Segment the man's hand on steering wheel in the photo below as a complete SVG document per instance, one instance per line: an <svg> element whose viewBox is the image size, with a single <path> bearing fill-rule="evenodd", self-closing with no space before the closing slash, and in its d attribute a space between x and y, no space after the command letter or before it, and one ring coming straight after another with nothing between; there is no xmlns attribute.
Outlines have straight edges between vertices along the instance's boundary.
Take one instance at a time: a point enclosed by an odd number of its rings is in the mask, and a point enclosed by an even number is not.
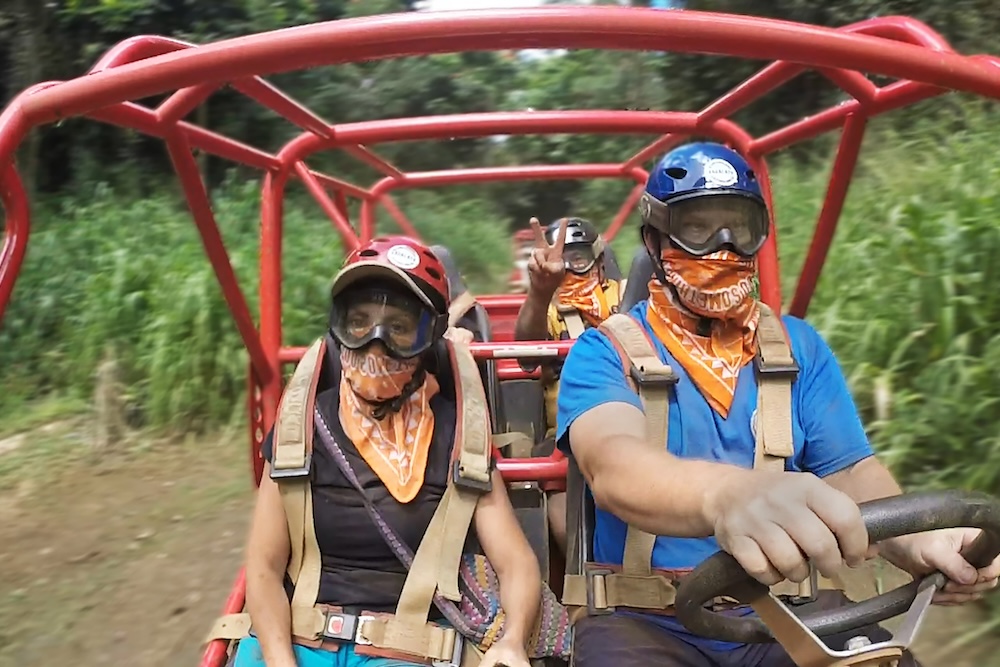
<svg viewBox="0 0 1000 667"><path fill-rule="evenodd" d="M786 579L799 583L809 576L808 559L813 559L819 571L832 578L845 561L852 567L860 566L869 554L868 533L857 504L848 496L809 473L742 471L721 483L709 499L709 516L713 519L716 537L721 547L735 558L745 571L763 584L772 585Z"/></svg>
<svg viewBox="0 0 1000 667"><path fill-rule="evenodd" d="M950 579L943 589L935 594L934 604L950 606L963 604L980 599L983 594L997 587L1000 576L1000 556L989 565L977 571L961 554L983 531L973 528L951 528L901 536L879 543L880 553L889 561L917 578L938 570Z"/></svg>

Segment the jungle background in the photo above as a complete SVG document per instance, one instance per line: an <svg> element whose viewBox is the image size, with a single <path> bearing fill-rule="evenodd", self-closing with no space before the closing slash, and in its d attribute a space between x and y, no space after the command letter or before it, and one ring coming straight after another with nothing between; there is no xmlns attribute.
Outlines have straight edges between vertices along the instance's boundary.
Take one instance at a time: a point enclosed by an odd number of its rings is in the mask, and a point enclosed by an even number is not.
<svg viewBox="0 0 1000 667"><path fill-rule="evenodd" d="M189 665L238 565L250 498L246 442L246 356L192 222L162 142L88 121L71 120L33 132L21 149L19 164L33 198L33 227L29 252L0 335L0 665L51 663L54 650L83 664ZM1000 343L1000 261L1000 156L994 104L951 94L871 122L837 237L808 316L836 351L877 448L908 488L957 487L997 492L1000 476ZM581 51L551 54L475 53L372 62L271 77L272 81L331 121L497 110L596 108L696 110L763 64L666 53ZM82 75L112 44L137 34L163 34L198 43L310 22L418 9L400 0L3 0L0 4L0 99L5 102L30 84ZM505 291L512 261L511 234L535 215L544 221L575 213L606 226L630 187L622 182L496 183L400 193L398 203L429 240L446 240L474 291ZM874 16L907 15L926 21L964 54L996 51L1000 5L990 0L690 0L685 8L725 11L839 26ZM623 159L651 139L633 136L531 136L384 145L378 151L406 170L430 170L462 166L600 162ZM343 254L325 216L298 185L286 204L284 328L289 344L305 344L325 326L326 290ZM790 295L827 185L836 134L782 153L771 162L786 297ZM200 159L225 242L254 313L261 175L202 155ZM191 121L273 151L293 136L293 127L226 89L196 111ZM807 74L735 117L756 135L843 99L828 81ZM113 368L127 424L109 450L94 450L94 398L99 368ZM329 154L311 161L311 166L368 185L377 173L352 158ZM971 632L981 645L1000 624L1000 605L947 635L954 640ZM614 243L625 264L637 245L634 218ZM147 607L156 627L147 627L138 608Z"/></svg>

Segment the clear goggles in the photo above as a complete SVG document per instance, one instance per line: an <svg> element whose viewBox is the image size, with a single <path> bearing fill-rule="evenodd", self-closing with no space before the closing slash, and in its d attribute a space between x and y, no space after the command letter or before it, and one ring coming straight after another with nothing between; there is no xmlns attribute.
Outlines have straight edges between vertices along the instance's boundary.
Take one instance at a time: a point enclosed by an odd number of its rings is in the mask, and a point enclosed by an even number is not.
<svg viewBox="0 0 1000 667"><path fill-rule="evenodd" d="M578 243L564 247L562 255L566 270L578 275L583 275L589 272L593 268L596 263L596 256L593 247L589 244Z"/></svg>
<svg viewBox="0 0 1000 667"><path fill-rule="evenodd" d="M337 341L345 347L354 350L362 348L377 340L381 341L391 356L398 358L411 358L427 350L435 342L439 316L415 295L404 290L390 287L369 287L349 288L334 297L330 321L330 329Z"/></svg>
<svg viewBox="0 0 1000 667"><path fill-rule="evenodd" d="M703 256L720 250L727 245L743 256L752 257L759 251L766 241L769 231L769 216L765 204L759 199L746 193L730 191L708 195L700 194L672 199L667 205L645 194L640 205L644 223L652 226L669 237L671 241L687 253L697 256Z"/></svg>

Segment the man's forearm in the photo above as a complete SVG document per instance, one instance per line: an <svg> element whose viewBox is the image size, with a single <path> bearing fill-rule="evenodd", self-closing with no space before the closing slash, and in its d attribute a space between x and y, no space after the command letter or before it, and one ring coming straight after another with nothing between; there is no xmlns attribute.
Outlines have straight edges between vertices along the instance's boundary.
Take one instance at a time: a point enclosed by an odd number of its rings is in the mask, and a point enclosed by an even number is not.
<svg viewBox="0 0 1000 667"><path fill-rule="evenodd" d="M729 464L676 458L664 450L656 450L638 441L608 443L608 453L591 474L583 470L598 506L639 529L653 534L680 537L708 537L714 533L722 494L728 488L747 483L751 471Z"/></svg>
<svg viewBox="0 0 1000 667"><path fill-rule="evenodd" d="M548 336L547 313L552 294L545 295L531 287L518 314L514 331L515 340L545 340Z"/></svg>

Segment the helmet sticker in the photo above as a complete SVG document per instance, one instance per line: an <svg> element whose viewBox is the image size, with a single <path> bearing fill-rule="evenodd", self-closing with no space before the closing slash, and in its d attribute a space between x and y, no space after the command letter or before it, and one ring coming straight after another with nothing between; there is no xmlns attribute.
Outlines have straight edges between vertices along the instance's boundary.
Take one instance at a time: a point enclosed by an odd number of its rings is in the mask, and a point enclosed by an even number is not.
<svg viewBox="0 0 1000 667"><path fill-rule="evenodd" d="M734 166L727 161L719 158L713 158L704 163L703 173L706 180L705 187L711 188L718 187L726 187L731 186L737 183L739 178L737 171Z"/></svg>
<svg viewBox="0 0 1000 667"><path fill-rule="evenodd" d="M412 270L419 266L420 262L419 254L411 247L404 245L395 245L388 250L386 254L387 260L393 265L404 270Z"/></svg>

